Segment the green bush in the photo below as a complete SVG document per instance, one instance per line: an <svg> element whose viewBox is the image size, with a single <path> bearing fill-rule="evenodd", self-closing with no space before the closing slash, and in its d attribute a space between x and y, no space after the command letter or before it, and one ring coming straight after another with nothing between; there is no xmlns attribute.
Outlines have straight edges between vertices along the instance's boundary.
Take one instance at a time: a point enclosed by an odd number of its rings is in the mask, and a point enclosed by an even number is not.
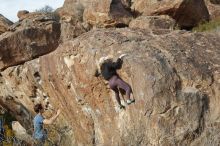
<svg viewBox="0 0 220 146"><path fill-rule="evenodd" d="M217 18L208 22L201 24L200 24L196 27L193 28L193 31L196 32L212 31L216 30L220 28L220 17L218 18Z"/></svg>

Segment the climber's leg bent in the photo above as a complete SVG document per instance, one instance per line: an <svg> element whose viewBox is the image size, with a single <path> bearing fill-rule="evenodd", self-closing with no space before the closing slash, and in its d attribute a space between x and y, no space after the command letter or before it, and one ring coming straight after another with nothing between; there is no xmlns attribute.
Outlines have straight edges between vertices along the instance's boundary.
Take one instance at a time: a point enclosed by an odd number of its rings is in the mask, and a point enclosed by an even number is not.
<svg viewBox="0 0 220 146"><path fill-rule="evenodd" d="M127 102L128 104L132 104L130 103L135 102L135 101L134 97L132 100L130 97L131 93L132 95L132 90L129 84L124 81L123 81L119 76L116 81L117 86L122 89L126 92Z"/></svg>
<svg viewBox="0 0 220 146"><path fill-rule="evenodd" d="M119 91L117 87L113 89L112 89L115 93L115 97L118 103L120 109L126 108L125 107L125 106L121 104L119 93Z"/></svg>
<svg viewBox="0 0 220 146"><path fill-rule="evenodd" d="M120 108L124 108L124 107L121 103L119 94L119 90L118 90L116 82L117 78L118 77L114 76L109 80L109 85L111 89L115 92L115 97L120 107Z"/></svg>

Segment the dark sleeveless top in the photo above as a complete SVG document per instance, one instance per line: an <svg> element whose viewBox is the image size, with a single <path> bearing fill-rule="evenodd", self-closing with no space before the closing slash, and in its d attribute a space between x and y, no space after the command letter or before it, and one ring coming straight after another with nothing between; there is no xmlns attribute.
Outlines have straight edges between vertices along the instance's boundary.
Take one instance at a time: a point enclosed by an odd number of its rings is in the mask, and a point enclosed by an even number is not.
<svg viewBox="0 0 220 146"><path fill-rule="evenodd" d="M112 76L117 75L117 74L116 70L121 68L122 66L123 60L119 58L118 58L116 62L107 62L102 64L100 68L101 70L101 74L104 78L105 80L109 80Z"/></svg>

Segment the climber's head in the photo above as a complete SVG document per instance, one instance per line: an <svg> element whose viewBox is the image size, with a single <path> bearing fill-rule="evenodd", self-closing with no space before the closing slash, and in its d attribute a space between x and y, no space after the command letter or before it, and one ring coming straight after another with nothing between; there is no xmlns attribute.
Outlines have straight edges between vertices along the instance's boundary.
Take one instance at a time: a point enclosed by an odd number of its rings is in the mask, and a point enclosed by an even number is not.
<svg viewBox="0 0 220 146"><path fill-rule="evenodd" d="M43 108L42 104L36 104L34 107L34 111L37 113L43 113L44 112L44 108Z"/></svg>
<svg viewBox="0 0 220 146"><path fill-rule="evenodd" d="M100 66L105 63L107 62L111 62L113 58L113 56L111 55L107 55L109 56L101 57L99 60L99 66Z"/></svg>

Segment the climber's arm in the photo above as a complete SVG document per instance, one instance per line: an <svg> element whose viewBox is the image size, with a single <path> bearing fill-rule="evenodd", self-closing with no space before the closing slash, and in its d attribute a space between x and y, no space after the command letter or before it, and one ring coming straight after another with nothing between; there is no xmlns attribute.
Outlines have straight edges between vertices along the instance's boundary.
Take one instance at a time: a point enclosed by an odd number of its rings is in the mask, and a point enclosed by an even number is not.
<svg viewBox="0 0 220 146"><path fill-rule="evenodd" d="M100 69L96 69L95 73L95 77L97 77L101 75L100 71L98 70Z"/></svg>
<svg viewBox="0 0 220 146"><path fill-rule="evenodd" d="M59 108L57 112L55 115L48 119L44 119L43 122L43 124L53 124L55 120L56 120L59 115L61 111Z"/></svg>
<svg viewBox="0 0 220 146"><path fill-rule="evenodd" d="M127 57L127 54L124 54L120 55L116 62L114 62L112 63L112 67L116 69L120 69L122 67L123 61L123 59L126 55Z"/></svg>
<svg viewBox="0 0 220 146"><path fill-rule="evenodd" d="M121 58L118 58L117 61L112 63L111 66L112 68L116 69L120 69L122 67L123 61Z"/></svg>

